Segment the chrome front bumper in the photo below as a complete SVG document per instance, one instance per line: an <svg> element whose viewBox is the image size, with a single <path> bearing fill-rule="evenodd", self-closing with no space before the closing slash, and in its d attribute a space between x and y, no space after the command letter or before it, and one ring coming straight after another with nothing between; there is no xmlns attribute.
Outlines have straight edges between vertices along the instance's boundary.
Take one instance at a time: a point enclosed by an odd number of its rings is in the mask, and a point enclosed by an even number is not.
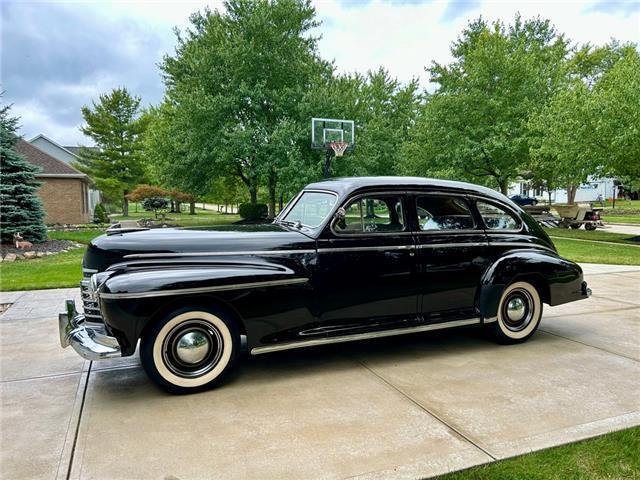
<svg viewBox="0 0 640 480"><path fill-rule="evenodd" d="M60 313L58 318L60 341L61 346L64 348L71 346L79 355L88 360L99 360L121 356L121 350L117 340L113 337L107 335L103 325L95 324L89 324L85 319L85 315L77 313L74 300L66 300L66 312Z"/></svg>

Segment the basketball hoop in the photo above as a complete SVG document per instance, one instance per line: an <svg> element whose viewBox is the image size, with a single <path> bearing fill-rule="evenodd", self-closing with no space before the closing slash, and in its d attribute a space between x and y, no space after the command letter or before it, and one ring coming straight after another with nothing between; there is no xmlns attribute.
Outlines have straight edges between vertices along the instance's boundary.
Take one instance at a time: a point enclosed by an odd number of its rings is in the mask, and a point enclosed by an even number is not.
<svg viewBox="0 0 640 480"><path fill-rule="evenodd" d="M342 157L347 148L348 148L349 144L348 142L336 141L328 143L330 147L334 152L336 157Z"/></svg>

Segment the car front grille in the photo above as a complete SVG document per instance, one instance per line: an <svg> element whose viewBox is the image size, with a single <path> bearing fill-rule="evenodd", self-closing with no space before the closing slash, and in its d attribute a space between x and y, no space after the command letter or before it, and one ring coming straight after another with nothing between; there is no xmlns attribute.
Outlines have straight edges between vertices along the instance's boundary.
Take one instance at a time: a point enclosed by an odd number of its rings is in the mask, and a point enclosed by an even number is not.
<svg viewBox="0 0 640 480"><path fill-rule="evenodd" d="M81 295L85 317L90 322L101 322L103 321L98 302L92 299L91 293L90 278L96 272L88 269L83 269L83 279L80 283Z"/></svg>

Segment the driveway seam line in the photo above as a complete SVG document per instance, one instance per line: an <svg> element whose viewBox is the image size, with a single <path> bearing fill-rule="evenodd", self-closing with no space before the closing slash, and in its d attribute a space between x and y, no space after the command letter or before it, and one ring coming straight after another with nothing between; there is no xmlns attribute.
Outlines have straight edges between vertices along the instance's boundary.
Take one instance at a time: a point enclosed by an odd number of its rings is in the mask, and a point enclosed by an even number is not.
<svg viewBox="0 0 640 480"><path fill-rule="evenodd" d="M459 430L444 420L401 389L392 383L383 376L374 371L372 368L363 361L359 360L358 361L361 365L370 372L391 388L400 394L420 409L452 431L459 437L487 455L493 460L497 460L497 457L464 434Z"/></svg>
<svg viewBox="0 0 640 480"><path fill-rule="evenodd" d="M630 302L624 300L616 299L617 302L632 306L639 307L640 307L640 305L636 303ZM605 299L609 301L610 297L602 295L596 294L592 294L592 297L598 299Z"/></svg>
<svg viewBox="0 0 640 480"><path fill-rule="evenodd" d="M76 371L78 372L73 372L53 374L37 376L29 377L22 377L10 379L4 379L0 380L0 384L6 384L14 382L21 382L35 380L43 380L50 379L63 378L80 374L81 375L84 371Z"/></svg>
<svg viewBox="0 0 640 480"><path fill-rule="evenodd" d="M584 312L572 313L553 313L551 314L544 314L543 319L553 319L565 317L578 316L584 316L585 314ZM597 313L602 314L612 313L636 309L640 307L636 305L633 306L629 305L630 306L617 307L611 308L613 309L603 310L599 311L590 313L591 314Z"/></svg>
<svg viewBox="0 0 640 480"><path fill-rule="evenodd" d="M631 360L640 364L640 360L630 356L612 351L604 348L593 345L574 339L555 333L542 329L538 329L542 332L551 335L573 342L592 348L600 350L600 351L614 355Z"/></svg>
<svg viewBox="0 0 640 480"><path fill-rule="evenodd" d="M86 381L84 386L78 419L70 456L68 469L66 477L66 480L70 480L70 477L72 472L75 452L77 445L78 438L83 414L90 377L93 360L89 364L86 374Z"/></svg>

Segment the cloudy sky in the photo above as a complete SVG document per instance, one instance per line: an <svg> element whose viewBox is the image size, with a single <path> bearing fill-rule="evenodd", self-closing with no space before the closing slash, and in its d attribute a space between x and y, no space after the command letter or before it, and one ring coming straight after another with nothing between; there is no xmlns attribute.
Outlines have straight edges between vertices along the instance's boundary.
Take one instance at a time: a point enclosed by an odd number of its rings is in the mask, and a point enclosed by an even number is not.
<svg viewBox="0 0 640 480"><path fill-rule="evenodd" d="M78 128L82 121L80 108L102 93L118 86L125 86L132 92L142 97L144 105L157 103L162 97L163 88L157 65L165 53L171 53L175 44L174 27L186 28L190 13L205 7L222 8L219 2L191 1L143 1L45 2L0 0L1 16L0 48L1 62L0 78L5 95L3 101L14 103L14 114L21 116L22 134L28 139L41 132L64 145L88 144L89 140L83 137ZM423 86L428 87L428 79L423 68L432 61L446 62L450 59L449 46L469 21L481 15L490 20L500 19L509 23L518 11L526 18L538 15L549 19L575 43L603 44L612 38L640 43L640 0L615 0L513 2L489 0L316 0L315 6L322 25L319 29L321 55L334 60L339 71L366 71L382 65L404 82L418 76Z"/></svg>

